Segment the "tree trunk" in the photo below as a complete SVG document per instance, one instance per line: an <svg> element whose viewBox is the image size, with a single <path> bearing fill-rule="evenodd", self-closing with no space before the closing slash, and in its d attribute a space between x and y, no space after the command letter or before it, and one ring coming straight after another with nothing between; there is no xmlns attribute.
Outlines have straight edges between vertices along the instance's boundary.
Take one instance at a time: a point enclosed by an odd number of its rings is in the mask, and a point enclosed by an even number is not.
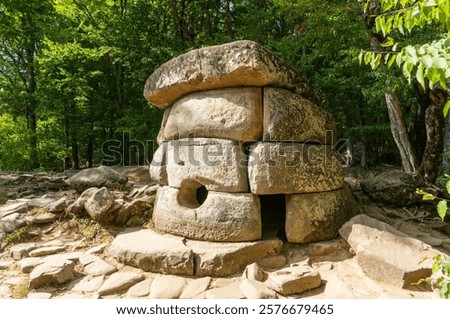
<svg viewBox="0 0 450 319"><path fill-rule="evenodd" d="M78 148L78 144L75 138L73 138L72 141L72 155L73 169L79 169L79 163Z"/></svg>
<svg viewBox="0 0 450 319"><path fill-rule="evenodd" d="M28 122L30 133L30 138L31 162L32 168L39 168L39 163L37 147L38 142L37 135L37 120L36 111L37 107L36 92L36 82L34 64L35 63L34 59L35 51L34 47L35 43L31 41L27 44L26 55L27 53L27 66L28 84L27 91L28 99L27 112Z"/></svg>
<svg viewBox="0 0 450 319"><path fill-rule="evenodd" d="M227 33L230 38L233 38L232 21L231 13L231 9L230 0L226 0L226 19Z"/></svg>
<svg viewBox="0 0 450 319"><path fill-rule="evenodd" d="M400 101L398 93L391 94L386 92L385 97L387 105L390 122L391 130L393 137L398 148L401 156L403 169L407 172L411 173L415 173L417 170L417 162L411 145L406 127L406 124L402 113Z"/></svg>
<svg viewBox="0 0 450 319"><path fill-rule="evenodd" d="M86 151L87 165L89 168L93 167L93 145L92 136L89 136Z"/></svg>
<svg viewBox="0 0 450 319"><path fill-rule="evenodd" d="M411 122L408 131L411 143L415 150L416 157L419 164L422 160L425 149L427 141L427 132L425 122L425 113L427 109L431 103L428 90L424 90L420 84L416 82L415 87L417 106L413 119Z"/></svg>

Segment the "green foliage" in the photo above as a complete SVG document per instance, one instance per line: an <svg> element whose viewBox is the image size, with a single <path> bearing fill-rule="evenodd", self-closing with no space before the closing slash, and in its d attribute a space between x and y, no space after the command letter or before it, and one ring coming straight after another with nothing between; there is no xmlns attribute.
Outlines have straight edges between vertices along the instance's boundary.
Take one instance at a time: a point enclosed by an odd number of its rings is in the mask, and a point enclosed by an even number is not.
<svg viewBox="0 0 450 319"><path fill-rule="evenodd" d="M27 129L25 120L22 118L15 118L10 114L4 114L0 116L0 170L6 170L13 171L18 170L22 171L30 169L30 150L28 141L29 139L29 132Z"/></svg>
<svg viewBox="0 0 450 319"><path fill-rule="evenodd" d="M369 64L374 70L382 63L389 68L395 65L402 70L404 76L410 83L414 78L424 87L434 88L435 84L445 88L450 81L450 70L448 66L450 61L450 0L381 0L381 12L376 16L375 23L376 32L381 32L386 38L382 45L383 51L361 51L359 58L360 63ZM415 29L424 29L430 25L434 26L432 40L428 39L424 43L412 44L410 39L405 39L401 42L396 42L391 35L406 36ZM372 1L368 0L365 4L366 11ZM448 111L448 106L444 112Z"/></svg>
<svg viewBox="0 0 450 319"><path fill-rule="evenodd" d="M440 290L440 294L441 298L448 299L450 295L450 260L444 260L442 256L439 254L433 257L432 274L434 286L438 287Z"/></svg>
<svg viewBox="0 0 450 319"><path fill-rule="evenodd" d="M2 240L3 243L8 244L12 244L21 243L25 242L31 238L30 232L30 228L29 226L25 226L16 230L11 233L7 234Z"/></svg>
<svg viewBox="0 0 450 319"><path fill-rule="evenodd" d="M416 193L423 196L422 200L425 201L433 201L438 200L437 207L436 205L438 215L441 219L443 222L448 212L448 209L447 200L439 197L428 192L423 190L418 189L417 188ZM449 190L450 188L450 181L447 181L446 185L446 189Z"/></svg>

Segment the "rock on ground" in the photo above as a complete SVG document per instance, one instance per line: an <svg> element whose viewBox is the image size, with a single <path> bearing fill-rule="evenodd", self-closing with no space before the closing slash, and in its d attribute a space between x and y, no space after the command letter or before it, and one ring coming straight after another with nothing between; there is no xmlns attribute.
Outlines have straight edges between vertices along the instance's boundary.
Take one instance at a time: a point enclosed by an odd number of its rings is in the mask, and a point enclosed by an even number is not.
<svg viewBox="0 0 450 319"><path fill-rule="evenodd" d="M97 292L101 295L108 295L120 292L124 290L145 279L144 275L140 273L122 272L119 273L115 273L109 276L102 285Z"/></svg>
<svg viewBox="0 0 450 319"><path fill-rule="evenodd" d="M111 168L106 166L100 166L98 167L85 169L74 175L65 181L67 184L78 192L81 193L87 189L93 187L101 188L102 187L115 188L119 188L123 185L127 183L128 179L126 176L117 172Z"/></svg>
<svg viewBox="0 0 450 319"><path fill-rule="evenodd" d="M273 290L278 292L283 295L299 294L312 289L319 287L321 284L321 277L319 273L315 270L309 266L305 265L292 265L291 267L287 267L277 271L270 273L268 278L266 282L267 286Z"/></svg>
<svg viewBox="0 0 450 319"><path fill-rule="evenodd" d="M387 224L364 215L358 215L343 225L339 232L343 238L347 241L355 253L359 265L370 278L406 289L411 288L411 284L416 282L431 275L431 271L432 257L442 253L421 241L411 237L399 231Z"/></svg>
<svg viewBox="0 0 450 319"><path fill-rule="evenodd" d="M422 177L417 174L411 174L397 170L391 170L391 171L380 174L374 177L363 180L360 183L362 189L366 193L375 201L394 206L406 206L421 203L423 195L417 194L416 190L425 188L425 183Z"/></svg>
<svg viewBox="0 0 450 319"><path fill-rule="evenodd" d="M180 277L172 276L161 276L154 279L151 285L150 290L150 299L178 299L182 293L186 285L186 280Z"/></svg>
<svg viewBox="0 0 450 319"><path fill-rule="evenodd" d="M75 276L75 263L70 260L58 258L53 260L50 260L41 264L37 266L31 271L30 276L30 288L37 288L48 285L58 285L66 282L72 280Z"/></svg>

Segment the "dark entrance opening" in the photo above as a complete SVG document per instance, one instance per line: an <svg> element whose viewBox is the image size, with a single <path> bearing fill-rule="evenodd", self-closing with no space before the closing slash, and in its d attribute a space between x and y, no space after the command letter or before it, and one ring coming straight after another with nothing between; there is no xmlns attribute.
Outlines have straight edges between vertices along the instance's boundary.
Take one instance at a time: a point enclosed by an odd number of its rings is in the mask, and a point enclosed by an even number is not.
<svg viewBox="0 0 450 319"><path fill-rule="evenodd" d="M275 195L259 195L261 206L261 215L263 231L263 235L266 236L275 235L282 240L285 241L287 240L285 230L286 213L285 194L277 194Z"/></svg>

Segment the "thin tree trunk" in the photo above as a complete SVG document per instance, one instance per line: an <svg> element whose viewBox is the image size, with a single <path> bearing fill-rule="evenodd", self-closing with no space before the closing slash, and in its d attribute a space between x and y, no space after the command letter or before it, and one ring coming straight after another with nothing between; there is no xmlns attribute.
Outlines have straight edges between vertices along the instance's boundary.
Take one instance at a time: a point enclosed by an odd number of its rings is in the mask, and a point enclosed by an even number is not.
<svg viewBox="0 0 450 319"><path fill-rule="evenodd" d="M87 145L86 154L87 161L87 165L89 168L93 167L93 143L92 136L89 136Z"/></svg>
<svg viewBox="0 0 450 319"><path fill-rule="evenodd" d="M232 22L231 11L231 5L230 0L226 0L226 19L227 33L230 38L233 38Z"/></svg>
<svg viewBox="0 0 450 319"><path fill-rule="evenodd" d="M417 163L409 138L407 130L405 121L402 113L400 100L398 93L386 93L385 97L388 109L388 112L390 121L391 131L396 144L401 156L403 169L407 172L411 173L415 173L417 170Z"/></svg>

